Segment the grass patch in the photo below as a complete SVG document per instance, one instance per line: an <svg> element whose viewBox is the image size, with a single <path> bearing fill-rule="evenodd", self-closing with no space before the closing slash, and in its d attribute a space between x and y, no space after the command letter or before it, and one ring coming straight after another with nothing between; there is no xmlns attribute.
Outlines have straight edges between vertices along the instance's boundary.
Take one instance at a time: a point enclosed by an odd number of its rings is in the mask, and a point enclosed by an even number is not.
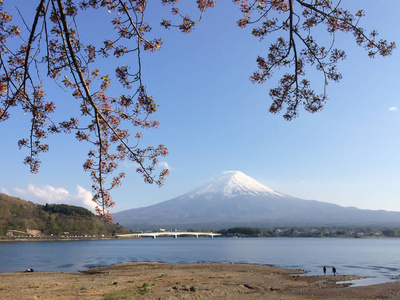
<svg viewBox="0 0 400 300"><path fill-rule="evenodd" d="M105 296L105 300L113 300L128 299L132 299L132 291L129 289L124 289L120 290L113 290L107 294Z"/></svg>
<svg viewBox="0 0 400 300"><path fill-rule="evenodd" d="M139 288L139 293L143 295L148 293L150 291L149 286L149 284L147 283L143 283L142 287Z"/></svg>

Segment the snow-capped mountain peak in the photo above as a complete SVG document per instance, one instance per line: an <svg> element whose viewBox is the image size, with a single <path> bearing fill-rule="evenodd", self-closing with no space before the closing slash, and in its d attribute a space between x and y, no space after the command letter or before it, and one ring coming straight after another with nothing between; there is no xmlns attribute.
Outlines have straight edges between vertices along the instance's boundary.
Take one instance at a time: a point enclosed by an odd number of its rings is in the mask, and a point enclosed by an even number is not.
<svg viewBox="0 0 400 300"><path fill-rule="evenodd" d="M146 230L158 228L225 228L242 226L251 227L302 226L306 227L315 226L370 226L376 224L383 227L392 226L399 226L400 212L376 211L342 207L338 205L316 201L305 200L278 193L240 172L229 171L224 173L199 189L172 199L146 207L133 209L114 214L117 222L136 230Z"/></svg>
<svg viewBox="0 0 400 300"><path fill-rule="evenodd" d="M220 194L225 198L229 198L240 195L259 195L280 196L284 196L284 195L274 191L250 177L239 171L226 171L220 176L216 178L210 182L192 193L197 196L201 194Z"/></svg>

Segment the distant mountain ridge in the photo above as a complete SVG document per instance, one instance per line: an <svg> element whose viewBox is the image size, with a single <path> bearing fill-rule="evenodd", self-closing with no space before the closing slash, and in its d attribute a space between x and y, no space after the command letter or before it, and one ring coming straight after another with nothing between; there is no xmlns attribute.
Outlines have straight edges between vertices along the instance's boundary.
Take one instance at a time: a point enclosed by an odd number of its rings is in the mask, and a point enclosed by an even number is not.
<svg viewBox="0 0 400 300"><path fill-rule="evenodd" d="M130 229L138 230L164 228L178 228L182 229L193 228L225 228L237 226L275 227L288 226L338 226L342 225L357 226L400 226L400 212L365 210L317 201L300 199L274 191L239 171L228 171L196 190L170 200L146 207L132 209L113 214L116 221Z"/></svg>
<svg viewBox="0 0 400 300"><path fill-rule="evenodd" d="M0 236L6 235L8 231L31 232L42 235L62 235L68 231L71 235L100 234L108 235L115 232L128 233L127 229L119 225L105 223L91 212L85 208L81 207L63 204L50 204L42 205L34 203L0 193Z"/></svg>

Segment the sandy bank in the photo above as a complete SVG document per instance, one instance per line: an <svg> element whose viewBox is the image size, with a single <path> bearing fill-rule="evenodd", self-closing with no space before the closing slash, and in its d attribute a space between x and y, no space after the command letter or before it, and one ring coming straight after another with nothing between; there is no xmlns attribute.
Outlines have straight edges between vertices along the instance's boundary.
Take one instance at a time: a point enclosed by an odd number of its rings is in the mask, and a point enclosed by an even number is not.
<svg viewBox="0 0 400 300"><path fill-rule="evenodd" d="M356 279L355 277L345 276L299 276L302 270L291 270L259 265L219 263L178 265L155 263L123 263L107 268L88 271L82 274L38 272L30 273L6 273L0 274L0 291L1 299L369 299L400 299L400 283L392 283L363 287L349 287L345 284L338 284L334 282Z"/></svg>

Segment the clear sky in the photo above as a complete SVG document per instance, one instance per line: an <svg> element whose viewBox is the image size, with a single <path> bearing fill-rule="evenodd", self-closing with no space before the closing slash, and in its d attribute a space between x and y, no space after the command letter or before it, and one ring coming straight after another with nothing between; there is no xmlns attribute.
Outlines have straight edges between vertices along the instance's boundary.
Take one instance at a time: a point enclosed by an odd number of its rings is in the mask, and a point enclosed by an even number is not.
<svg viewBox="0 0 400 300"><path fill-rule="evenodd" d="M144 83L161 107L154 117L161 122L158 130L144 131L144 143L156 145L162 143L168 147L170 154L160 162L171 169L164 187L145 184L132 165L123 163L120 169L127 173L123 185L112 193L116 205L111 212L154 204L179 196L196 188L226 170L239 170L272 189L298 198L316 200L367 209L380 209L400 211L400 83L400 48L390 57L369 59L366 52L355 44L353 36L341 34L337 37L337 47L347 50L347 59L338 66L344 76L341 82L328 85L329 101L321 112L312 115L302 110L299 117L288 123L281 116L268 113L270 102L268 91L277 82L275 78L263 85L253 85L248 78L256 68L256 56L265 54L270 41L261 43L246 30L238 28L235 22L240 16L238 8L229 1L217 1L215 8L207 12L204 19L190 35L161 28L157 25L161 18L171 19L167 9L160 5L151 7L152 15L148 15L148 23L153 24L154 36L164 38L162 51L144 56L143 65ZM33 176L22 162L27 153L17 148L17 140L29 134L29 117L14 109L11 120L0 123L0 152L3 157L0 174L0 192L38 203L59 202L88 206L91 183L89 176L82 168L88 148L70 136L53 136L49 137L50 152L41 157L43 162L39 174ZM367 29L377 29L381 37L400 44L400 32L397 25L400 12L400 2L396 0L377 1L373 0L343 0L341 4L355 12L361 8L367 12L360 25ZM48 97L54 97L59 114L73 110L74 99L53 85L47 92ZM93 25L99 21L89 14L82 22ZM313 79L315 89L320 89L321 76L317 75ZM101 37L102 29L92 32L92 38ZM32 7L23 7L32 12Z"/></svg>

